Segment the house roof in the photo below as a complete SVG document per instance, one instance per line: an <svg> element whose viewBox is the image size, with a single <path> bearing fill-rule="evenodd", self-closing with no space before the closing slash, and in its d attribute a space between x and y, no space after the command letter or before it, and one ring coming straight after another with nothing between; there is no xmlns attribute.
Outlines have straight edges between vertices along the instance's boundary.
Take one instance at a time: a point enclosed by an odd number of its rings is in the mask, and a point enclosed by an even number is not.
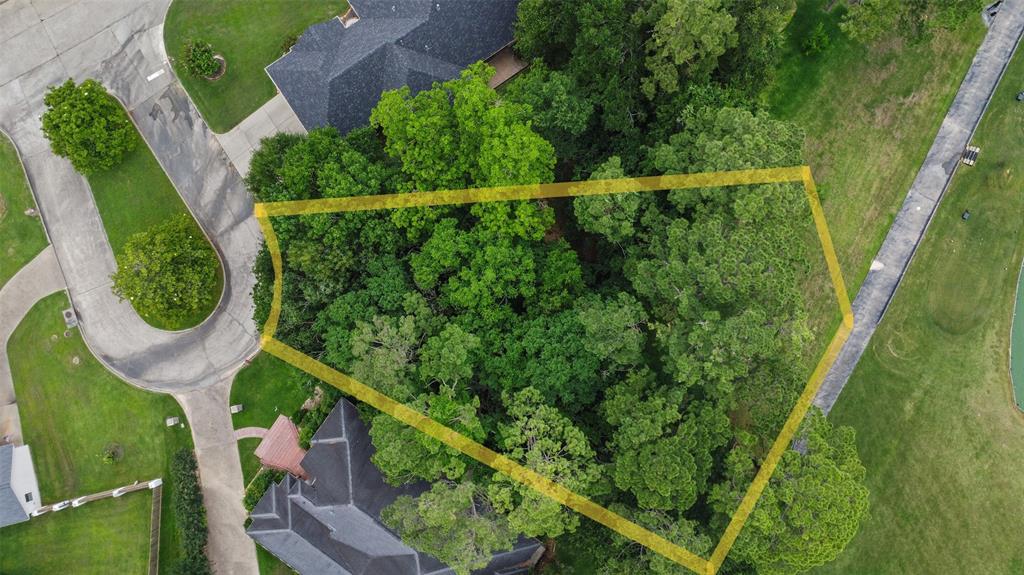
<svg viewBox="0 0 1024 575"><path fill-rule="evenodd" d="M18 496L11 487L11 482L13 471L13 459L15 446L11 444L0 445L0 528L27 520L29 518L21 504Z"/></svg>
<svg viewBox="0 0 1024 575"><path fill-rule="evenodd" d="M299 446L299 434L296 426L289 417L280 414L277 419L261 440L254 453L264 465L291 472L303 478L306 474L300 464L306 452Z"/></svg>
<svg viewBox="0 0 1024 575"><path fill-rule="evenodd" d="M413 92L430 88L434 82L454 78L469 64L489 57L511 42L518 0L351 0L350 4L360 18L346 29L339 18L316 24L306 30L289 53L267 67L267 71L307 130L332 124L343 133L366 123L382 92L408 85Z"/></svg>
<svg viewBox="0 0 1024 575"><path fill-rule="evenodd" d="M253 509L248 534L260 544L301 574L374 575L453 575L453 571L435 558L412 549L380 521L381 511L401 495L417 496L430 488L428 483L420 482L400 487L389 486L370 459L374 451L367 429L354 406L343 398L334 408L311 440L311 446L301 464L311 479L304 481L288 475L280 483L271 486ZM490 565L476 573L483 575L507 575L527 571L516 567L528 561L541 546L536 540L520 538L513 549L495 555Z"/></svg>

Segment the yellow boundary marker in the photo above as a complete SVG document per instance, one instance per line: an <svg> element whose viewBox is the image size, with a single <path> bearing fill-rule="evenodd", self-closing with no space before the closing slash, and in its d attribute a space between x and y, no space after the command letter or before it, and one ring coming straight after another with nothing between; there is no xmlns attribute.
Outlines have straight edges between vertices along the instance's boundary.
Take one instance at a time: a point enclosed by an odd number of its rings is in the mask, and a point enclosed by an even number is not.
<svg viewBox="0 0 1024 575"><path fill-rule="evenodd" d="M271 309L261 337L262 349L352 396L597 522L701 575L715 575L719 569L803 420L821 383L853 328L852 308L809 166L794 167L542 184L280 202L255 204L255 214L263 231L275 274ZM842 322L811 376L709 559L705 559L566 488L409 407L275 339L281 308L283 269L280 247L270 220L274 217L504 201L715 187L788 182L802 182L807 197L842 317Z"/></svg>

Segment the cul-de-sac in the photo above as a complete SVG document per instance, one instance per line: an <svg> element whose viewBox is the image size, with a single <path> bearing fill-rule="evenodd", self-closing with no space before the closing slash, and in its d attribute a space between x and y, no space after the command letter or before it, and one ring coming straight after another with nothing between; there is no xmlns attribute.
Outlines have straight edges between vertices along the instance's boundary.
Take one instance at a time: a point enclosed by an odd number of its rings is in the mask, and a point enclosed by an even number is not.
<svg viewBox="0 0 1024 575"><path fill-rule="evenodd" d="M1024 54L1024 0L0 0L0 575L1024 575Z"/></svg>

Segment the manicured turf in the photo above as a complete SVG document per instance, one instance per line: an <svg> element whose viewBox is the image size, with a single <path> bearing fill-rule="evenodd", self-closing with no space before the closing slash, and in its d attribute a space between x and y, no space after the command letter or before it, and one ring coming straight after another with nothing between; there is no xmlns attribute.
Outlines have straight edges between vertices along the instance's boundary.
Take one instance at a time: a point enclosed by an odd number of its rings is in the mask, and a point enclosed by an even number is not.
<svg viewBox="0 0 1024 575"><path fill-rule="evenodd" d="M90 354L77 330L65 337L61 311L69 306L66 296L59 292L36 304L15 331L7 345L25 441L31 447L43 503L49 503L158 477L164 478L161 542L161 564L169 566L176 556L177 544L173 518L169 464L171 456L178 448L192 445L188 428L166 428L164 418L170 416L184 417L174 398L135 389L112 375ZM102 461L103 449L113 442L123 448L123 459L111 465ZM144 518L148 526L148 507ZM106 533L97 525L97 532Z"/></svg>
<svg viewBox="0 0 1024 575"><path fill-rule="evenodd" d="M1013 100L1024 81L1024 55L1017 53L974 140L984 151L976 167L960 169L893 303L830 417L837 423L854 426L871 493L871 515L846 551L825 573L958 573L1021 574L1024 570L1024 419L1011 403L1008 370L1011 307L1024 249L1024 155L1024 105ZM960 220L964 209L972 211L970 221Z"/></svg>
<svg viewBox="0 0 1024 575"><path fill-rule="evenodd" d="M0 133L0 288L4 285L15 273L48 245L39 217L26 216L24 212L35 205L14 146L4 134Z"/></svg>
<svg viewBox="0 0 1024 575"><path fill-rule="evenodd" d="M231 392L231 404L242 404L245 410L232 416L235 429L246 427L258 427L269 428L279 415L292 416L309 396L300 383L303 375L301 371L269 354L261 353L247 366L236 375Z"/></svg>
<svg viewBox="0 0 1024 575"><path fill-rule="evenodd" d="M292 575L294 571L264 548L257 544L256 547L260 575Z"/></svg>
<svg viewBox="0 0 1024 575"><path fill-rule="evenodd" d="M88 179L115 257L120 254L124 245L132 235L145 231L182 213L189 213L185 204L146 144L140 137L135 150L127 154L121 163L109 170L90 175ZM145 314L136 309L149 324L162 329L179 330L198 325L211 313L218 303L223 287L223 273L218 262L218 282L199 311L191 316L179 321ZM198 225L192 219L196 234L203 234Z"/></svg>
<svg viewBox="0 0 1024 575"><path fill-rule="evenodd" d="M111 498L90 503L80 508L68 509L34 518L28 522L6 527L0 533L0 572L9 575L31 575L73 573L77 575L121 573L146 573L148 568L151 497L148 492L139 492L116 499Z"/></svg>
<svg viewBox="0 0 1024 575"><path fill-rule="evenodd" d="M164 41L167 52L174 61L175 72L211 129L219 133L228 131L274 96L277 90L263 69L286 52L288 42L293 41L310 25L340 15L348 9L345 0L220 0L213 2L202 0L175 0L169 8L164 25ZM191 77L181 63L184 43L190 39L198 39L211 43L215 52L224 55L227 65L224 76L215 81Z"/></svg>
<svg viewBox="0 0 1024 575"><path fill-rule="evenodd" d="M958 32L937 32L931 40L915 44L889 39L867 48L851 43L837 28L846 3L827 0L801 0L797 11L787 30L790 36L786 54L774 86L764 95L773 114L801 125L807 134L805 154L815 176L834 242L850 293L855 294L866 273L928 150L985 31L979 18L968 18ZM820 20L831 34L832 46L826 53L811 57L803 55L800 46ZM832 310L831 292L823 285L809 288L815 307ZM837 5L829 14L823 10L827 4Z"/></svg>
<svg viewBox="0 0 1024 575"><path fill-rule="evenodd" d="M243 475L243 485L248 485L250 481L254 478L261 468L261 464L258 458L253 453L262 440L258 438L247 438L237 441Z"/></svg>

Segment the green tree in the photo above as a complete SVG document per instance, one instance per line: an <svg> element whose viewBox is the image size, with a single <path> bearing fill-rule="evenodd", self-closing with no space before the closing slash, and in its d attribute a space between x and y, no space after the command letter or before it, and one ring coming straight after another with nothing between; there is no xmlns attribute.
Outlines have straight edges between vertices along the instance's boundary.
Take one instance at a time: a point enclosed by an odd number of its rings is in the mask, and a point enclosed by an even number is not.
<svg viewBox="0 0 1024 575"><path fill-rule="evenodd" d="M896 29L902 18L904 11L902 0L863 0L855 3L851 3L848 11L841 24L842 30L857 42L869 43Z"/></svg>
<svg viewBox="0 0 1024 575"><path fill-rule="evenodd" d="M416 498L401 496L382 512L382 521L390 528L396 531L406 543L418 550L430 554L448 565L459 575L469 575L471 571L485 567L496 553L511 549L516 539L514 531L509 528L508 521L493 512L473 483L465 482L454 485L442 482L434 484L430 490Z"/></svg>
<svg viewBox="0 0 1024 575"><path fill-rule="evenodd" d="M662 555L617 534L613 534L611 539L612 555L597 571L598 575L620 575L628 573L641 573L655 575L688 575L693 572L689 569ZM674 514L658 511L636 511L615 503L612 510L674 543L700 556L709 556L712 549L712 541L708 535L700 533L696 522L677 518Z"/></svg>
<svg viewBox="0 0 1024 575"><path fill-rule="evenodd" d="M593 114L593 104L582 95L574 77L562 71L551 70L545 65L543 60L538 59L533 61L527 71L518 75L505 86L503 97L509 101L527 105L531 110L533 124L539 134L553 145L559 158L565 159L573 157L577 151L576 141L587 129Z"/></svg>
<svg viewBox="0 0 1024 575"><path fill-rule="evenodd" d="M462 478L467 468L467 461L464 455L420 431L401 422L386 414L380 413L373 417L370 430L370 435L376 450L372 458L373 463L383 474L387 482L393 485L401 485L417 479L433 481L443 478L455 481ZM478 398L458 399L452 394L423 394L410 404L412 408L428 415L433 419L478 442L482 442L487 435L477 414L480 403Z"/></svg>
<svg viewBox="0 0 1024 575"><path fill-rule="evenodd" d="M679 88L681 74L694 75L706 74L715 68L718 57L736 43L736 19L728 13L720 0L653 0L648 6L637 11L633 19L650 27L652 33L646 42L646 65L649 75L642 81L642 90L648 98L653 99L658 92L675 93Z"/></svg>
<svg viewBox="0 0 1024 575"><path fill-rule="evenodd" d="M467 382L473 375L474 355L480 347L480 338L465 331L456 324L448 324L440 332L427 340L421 349L419 368L421 377L428 381L437 381L443 389L455 392L460 382Z"/></svg>
<svg viewBox="0 0 1024 575"><path fill-rule="evenodd" d="M88 78L78 86L69 78L64 84L50 88L44 97L45 111L42 117L42 131L49 141L53 152L70 160L75 169L85 175L111 168L119 163L125 154L133 150L139 142L135 129L124 110L99 82Z"/></svg>
<svg viewBox="0 0 1024 575"><path fill-rule="evenodd" d="M798 433L797 448L785 452L735 544L733 554L751 563L760 574L787 575L801 573L834 560L850 541L868 512L868 491L864 484L865 472L856 451L853 428L835 427L818 411L813 410ZM713 487L711 501L723 525L742 498L756 471L756 463L749 451L749 444L741 443L727 458L727 481Z"/></svg>
<svg viewBox="0 0 1024 575"><path fill-rule="evenodd" d="M422 335L413 316L407 315L399 317L375 316L371 322L357 321L351 337L352 357L351 371L354 378L399 401L405 401L416 395L417 389L412 377L415 369L416 354L420 344Z"/></svg>
<svg viewBox="0 0 1024 575"><path fill-rule="evenodd" d="M217 298L218 260L208 242L188 214L179 215L146 231L132 235L117 258L118 268L112 277L114 293L124 300L129 300L142 317L177 322L201 311Z"/></svg>
<svg viewBox="0 0 1024 575"><path fill-rule="evenodd" d="M601 472L595 461L595 454L585 435L555 408L544 403L541 393L531 387L514 394L505 394L504 403L512 422L500 428L501 444L508 456L534 471L577 493L586 494L589 487L598 480ZM514 531L530 536L556 537L566 532L574 531L579 523L579 516L535 490L498 473L488 489L488 495L498 511L507 514L510 526Z"/></svg>
<svg viewBox="0 0 1024 575"><path fill-rule="evenodd" d="M598 234L610 241L617 244L624 242L635 234L635 224L642 207L650 202L648 197L641 193L609 193L596 195L580 196L573 199L574 214L581 228L589 232ZM612 156L591 173L590 180L621 179L625 177L620 157Z"/></svg>
<svg viewBox="0 0 1024 575"><path fill-rule="evenodd" d="M642 361L641 355L646 341L645 324L648 317L641 304L631 295L625 292L619 292L616 297L605 300L591 299L582 301L578 308L579 318L585 333L585 347L597 357L609 360L613 365L624 366L636 365Z"/></svg>

